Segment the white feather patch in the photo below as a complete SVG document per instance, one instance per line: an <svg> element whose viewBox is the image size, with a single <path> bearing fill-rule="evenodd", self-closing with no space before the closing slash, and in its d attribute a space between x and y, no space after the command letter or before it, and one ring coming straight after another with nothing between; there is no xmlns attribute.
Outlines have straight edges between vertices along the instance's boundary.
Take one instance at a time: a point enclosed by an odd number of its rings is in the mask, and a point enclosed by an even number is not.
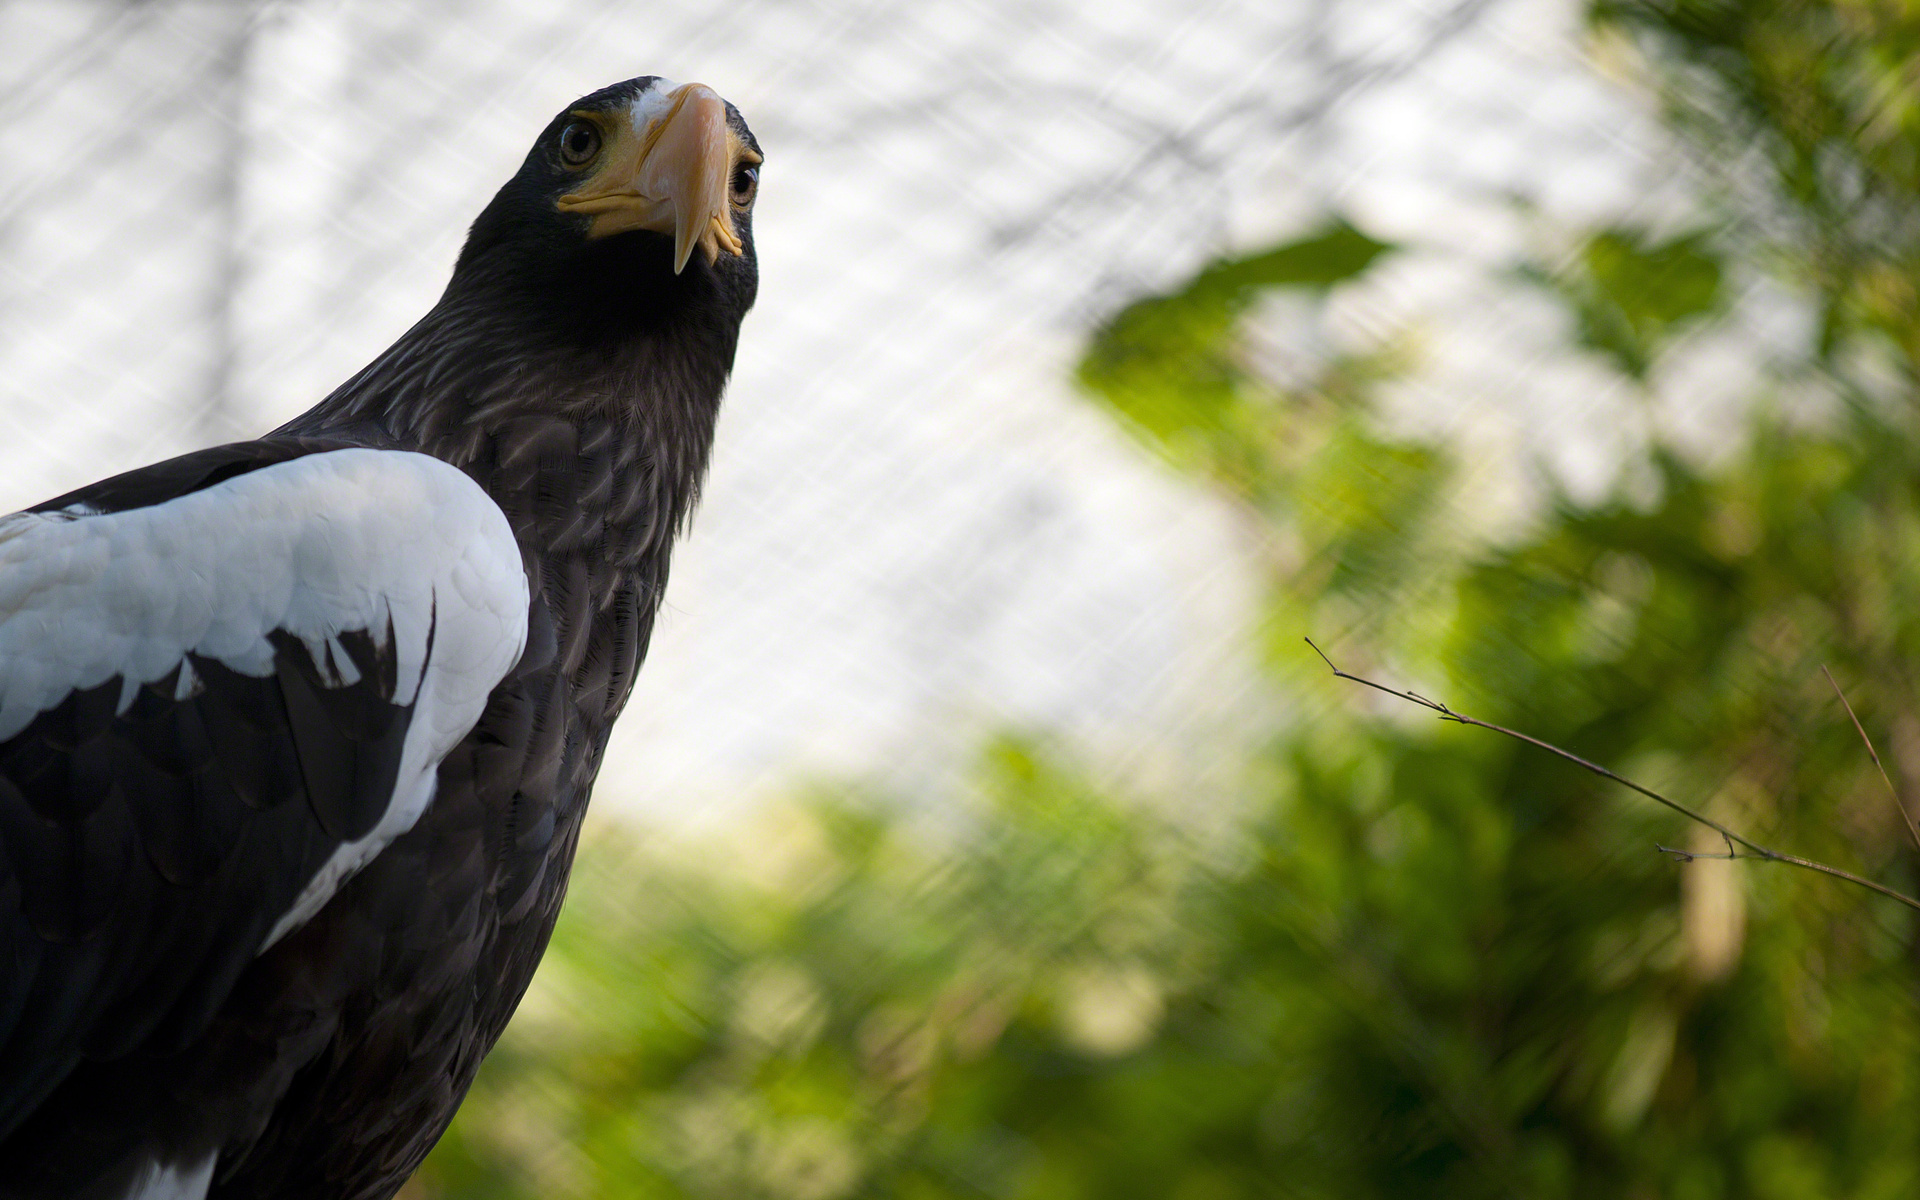
<svg viewBox="0 0 1920 1200"><path fill-rule="evenodd" d="M159 505L108 514L17 514L0 520L0 741L11 737L74 690L95 687L115 676L147 684L183 665L188 652L217 659L235 671L262 677L273 671L269 631L284 629L314 649L319 663L345 631L364 630L383 641L390 618L394 631L398 703L415 705L394 794L384 817L367 837L339 848L261 947L308 919L344 880L414 823L430 801L437 764L476 723L488 695L518 659L525 644L528 589L518 547L503 513L470 478L440 460L409 452L350 449L311 455L247 473Z"/></svg>
<svg viewBox="0 0 1920 1200"><path fill-rule="evenodd" d="M644 135L654 121L666 115L672 109L672 103L667 96L681 85L663 77L656 79L650 86L633 97L629 103L630 120L633 130L638 134Z"/></svg>
<svg viewBox="0 0 1920 1200"><path fill-rule="evenodd" d="M195 1164L162 1167L151 1163L136 1176L131 1188L125 1195L125 1200L203 1200L209 1190L217 1156L210 1153L206 1158Z"/></svg>

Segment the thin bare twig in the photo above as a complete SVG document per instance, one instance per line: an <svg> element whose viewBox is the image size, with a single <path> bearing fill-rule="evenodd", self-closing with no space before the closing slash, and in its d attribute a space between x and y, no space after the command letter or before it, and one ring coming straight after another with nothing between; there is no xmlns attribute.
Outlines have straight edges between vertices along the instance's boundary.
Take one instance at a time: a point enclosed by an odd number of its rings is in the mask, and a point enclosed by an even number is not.
<svg viewBox="0 0 1920 1200"><path fill-rule="evenodd" d="M1440 719L1491 731L1542 749L1589 772L1641 794L1720 834L1728 846L1726 855L1679 850L1655 843L1657 850L1687 862L1699 858L1755 858L1800 867L1859 885L1919 911L1920 900L1843 869L1764 847L1703 814L1593 762L1533 736L1463 714L1442 703L1408 690L1398 690L1341 670L1309 637L1306 642L1338 678L1353 682L1418 705L1435 713Z"/></svg>
<svg viewBox="0 0 1920 1200"><path fill-rule="evenodd" d="M1836 680L1828 668L1823 664L1821 669L1841 702L1866 748L1868 755L1883 779L1893 803L1905 822L1917 850L1920 850L1920 828L1902 800L1898 791L1893 784L1875 747Z"/></svg>

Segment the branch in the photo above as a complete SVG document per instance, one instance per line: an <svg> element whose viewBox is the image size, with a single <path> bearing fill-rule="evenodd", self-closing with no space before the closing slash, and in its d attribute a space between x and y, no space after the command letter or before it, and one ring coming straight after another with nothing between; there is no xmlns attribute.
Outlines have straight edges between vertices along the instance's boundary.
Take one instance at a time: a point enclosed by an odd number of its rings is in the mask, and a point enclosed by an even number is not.
<svg viewBox="0 0 1920 1200"><path fill-rule="evenodd" d="M1920 901L1852 872L1795 855L1778 852L1758 844L1705 815L1591 761L1535 737L1455 711L1444 704L1408 690L1398 690L1341 670L1310 638L1305 640L1337 678L1353 682L1432 710L1440 719L1491 731L1542 749L1587 771L1643 795L1720 834L1729 848L1725 854L1708 854L1679 850L1656 844L1656 849L1686 862L1699 858L1755 858L1800 867L1859 885L1916 910L1920 910Z"/></svg>
<svg viewBox="0 0 1920 1200"><path fill-rule="evenodd" d="M1837 682L1824 664L1821 670L1835 691L1864 744L1871 760L1879 772L1896 808L1902 817L1914 842L1916 849L1920 849L1920 829L1895 788L1872 742Z"/></svg>

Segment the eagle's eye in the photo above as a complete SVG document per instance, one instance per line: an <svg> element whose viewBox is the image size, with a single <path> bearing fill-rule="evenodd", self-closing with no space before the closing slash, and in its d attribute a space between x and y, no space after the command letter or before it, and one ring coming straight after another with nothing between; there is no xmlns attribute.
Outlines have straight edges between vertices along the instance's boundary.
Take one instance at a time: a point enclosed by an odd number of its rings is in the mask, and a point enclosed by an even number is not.
<svg viewBox="0 0 1920 1200"><path fill-rule="evenodd" d="M742 165L737 168L732 176L730 185L732 202L744 206L752 201L757 188L758 168L752 165Z"/></svg>
<svg viewBox="0 0 1920 1200"><path fill-rule="evenodd" d="M559 138L562 161L569 167L583 167L594 159L601 147L601 135L597 127L591 122L577 119L564 127Z"/></svg>

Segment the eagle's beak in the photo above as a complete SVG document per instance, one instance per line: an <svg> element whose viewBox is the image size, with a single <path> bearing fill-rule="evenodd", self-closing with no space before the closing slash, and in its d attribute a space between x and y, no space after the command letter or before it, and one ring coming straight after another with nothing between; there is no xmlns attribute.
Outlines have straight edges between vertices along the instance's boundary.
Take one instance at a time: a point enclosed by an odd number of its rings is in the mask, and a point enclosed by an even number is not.
<svg viewBox="0 0 1920 1200"><path fill-rule="evenodd" d="M656 101L649 111L637 108L635 121L601 121L606 144L594 170L581 187L557 200L559 210L590 215L589 236L597 238L639 228L672 235L674 242L674 271L681 272L697 244L713 264L722 250L739 255L743 247L732 226L728 187L737 161L755 158L727 126L725 101L709 87L691 82L665 94L665 112Z"/></svg>

